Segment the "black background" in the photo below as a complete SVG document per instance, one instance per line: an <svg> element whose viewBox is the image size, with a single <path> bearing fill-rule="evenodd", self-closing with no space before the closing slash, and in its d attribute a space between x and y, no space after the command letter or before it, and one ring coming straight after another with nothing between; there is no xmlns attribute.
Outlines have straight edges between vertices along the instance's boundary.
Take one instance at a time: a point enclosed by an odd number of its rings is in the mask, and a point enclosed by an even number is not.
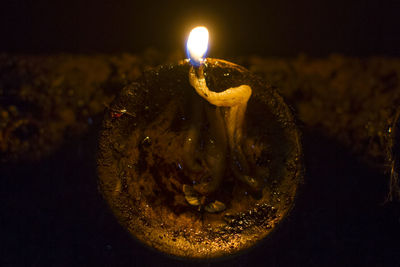
<svg viewBox="0 0 400 267"><path fill-rule="evenodd" d="M136 242L118 224L97 191L95 155L97 144L97 134L102 118L98 117L90 133L83 138L70 140L56 152L39 163L9 164L0 166L1 182L1 230L0 265L20 266L184 266L188 265L261 266L395 266L399 263L400 247L397 243L400 239L399 210L397 204L384 204L387 187L387 177L359 162L334 140L327 140L313 132L304 132L306 181L292 214L268 240L244 254L234 258L208 262L188 262L163 255ZM399 1L352 1L346 0L274 1L144 1L10 0L1 3L0 30L0 52L44 54L64 52L81 53L116 53L125 52L140 53L150 47L167 52L184 49L185 38L192 27L199 24L207 25L211 34L210 56L220 58L250 55L291 57L303 53L313 56L325 56L335 52L351 56L400 56Z"/></svg>
<svg viewBox="0 0 400 267"><path fill-rule="evenodd" d="M199 24L208 26L211 33L211 56L220 58L254 54L264 56L294 56L302 52L312 56L323 56L332 53L342 53L353 56L385 55L400 56L400 44L399 23L400 2L393 0L378 1L374 0L347 0L259 1L179 1L175 0L163 1L144 1L126 0L122 1L64 0L55 1L47 0L7 0L1 4L0 28L1 32L0 52L13 52L45 53L52 52L131 52L138 53L150 47L166 52L184 49L186 36L192 27Z"/></svg>

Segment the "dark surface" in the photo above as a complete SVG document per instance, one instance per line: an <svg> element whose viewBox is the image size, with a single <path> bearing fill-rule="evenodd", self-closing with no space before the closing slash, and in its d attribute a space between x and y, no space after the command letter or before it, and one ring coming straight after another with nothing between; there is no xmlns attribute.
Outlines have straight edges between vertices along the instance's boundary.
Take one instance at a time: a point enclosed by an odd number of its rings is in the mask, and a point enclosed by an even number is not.
<svg viewBox="0 0 400 267"><path fill-rule="evenodd" d="M96 133L98 125L89 134L78 140L71 140L49 158L42 160L39 164L13 165L2 166L1 192L2 204L1 237L1 261L3 265L29 265L33 266L56 265L66 266L87 264L99 266L103 265L172 266L183 266L187 263L164 256L137 243L118 224L97 191L95 167ZM307 172L307 180L302 193L290 218L269 240L241 256L212 264L223 266L265 266L269 265L290 266L296 265L317 266L340 266L344 264L376 266L396 266L399 262L399 212L397 204L382 205L386 184L381 174L369 170L357 162L333 141L307 133L305 140L305 149Z"/></svg>
<svg viewBox="0 0 400 267"><path fill-rule="evenodd" d="M92 114L93 124L84 132L77 135L66 135L50 153L30 163L21 157L19 161L0 163L0 206L1 210L0 229L0 264L7 266L54 266L89 265L186 266L187 262L170 258L137 243L118 224L98 192L95 158L98 132L103 114ZM388 177L356 157L348 146L327 132L315 130L307 122L303 122L306 181L292 214L271 238L250 251L233 258L209 263L213 266L343 266L398 266L400 250L399 241L400 212L398 203L384 203L388 190ZM191 265L207 265L207 263L195 263ZM2 98L2 107L8 103ZM302 79L293 81L301 83Z"/></svg>

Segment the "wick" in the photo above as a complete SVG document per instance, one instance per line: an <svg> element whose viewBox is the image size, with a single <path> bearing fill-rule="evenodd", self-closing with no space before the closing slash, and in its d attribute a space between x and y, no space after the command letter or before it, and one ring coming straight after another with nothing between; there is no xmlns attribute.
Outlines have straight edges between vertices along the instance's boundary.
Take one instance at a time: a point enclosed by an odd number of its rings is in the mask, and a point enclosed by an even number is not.
<svg viewBox="0 0 400 267"><path fill-rule="evenodd" d="M249 175L249 167L245 156L241 148L241 144L243 133L243 126L244 118L248 101L252 93L251 87L247 85L242 85L237 87L233 87L221 92L210 91L206 83L203 66L196 68L192 66L189 72L189 82L199 95L212 105L216 106L216 110L205 107L207 118L210 125L210 133L213 138L207 141L206 152L202 161L207 165L203 167L209 170L211 176L211 180L194 185L193 189L203 195L209 195L218 189L221 184L225 170L227 149L230 151L231 157L230 163L232 172L237 178L254 188L258 186ZM184 146L185 152L185 161L188 168L195 172L204 168L195 162L194 157L195 146L198 141L199 135L199 124L193 124L189 131L189 137L186 141ZM199 118L199 109L193 113ZM213 139L215 141L208 142Z"/></svg>
<svg viewBox="0 0 400 267"><path fill-rule="evenodd" d="M230 88L222 92L218 92L210 91L206 83L203 65L196 69L192 66L189 72L189 81L199 95L213 105L220 107L228 107L226 124L229 143L231 149L233 149L240 143L242 136L242 129L247 103L252 93L251 87L247 85L242 85Z"/></svg>

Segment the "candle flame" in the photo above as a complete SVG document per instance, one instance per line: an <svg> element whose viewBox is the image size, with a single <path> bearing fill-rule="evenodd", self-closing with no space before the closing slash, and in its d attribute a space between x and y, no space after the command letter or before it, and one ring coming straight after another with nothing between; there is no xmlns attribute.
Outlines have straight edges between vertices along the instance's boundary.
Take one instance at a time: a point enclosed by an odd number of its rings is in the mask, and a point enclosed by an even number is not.
<svg viewBox="0 0 400 267"><path fill-rule="evenodd" d="M190 32L187 42L187 54L190 61L194 66L199 66L203 63L205 55L207 51L208 47L209 34L207 28L203 26L199 26L195 28Z"/></svg>

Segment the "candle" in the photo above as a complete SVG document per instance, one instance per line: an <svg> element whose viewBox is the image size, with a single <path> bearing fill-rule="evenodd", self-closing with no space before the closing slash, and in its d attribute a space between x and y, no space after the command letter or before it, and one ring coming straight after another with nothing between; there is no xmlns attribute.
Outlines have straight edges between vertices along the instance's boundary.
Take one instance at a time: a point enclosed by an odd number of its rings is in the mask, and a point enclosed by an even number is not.
<svg viewBox="0 0 400 267"><path fill-rule="evenodd" d="M204 27L195 27L190 34L187 43L187 52L191 65L189 73L189 81L191 85L202 98L215 107L214 111L209 110L207 118L211 123L212 132L215 133L213 142L218 143L212 151L212 155L218 155L207 165L213 165L208 167L212 173L212 180L205 183L192 186L199 194L206 195L213 193L221 183L225 165L226 149L226 143L228 143L230 166L235 176L240 180L248 184L255 190L259 190L260 184L257 180L249 176L249 168L242 150L243 122L247 104L252 92L251 87L245 84L235 87L229 88L221 92L216 92L209 90L204 75L205 55L208 48L208 41L209 37L208 30ZM189 132L185 149L187 154L186 161L188 166L193 167L193 162L192 153L196 144L194 140L198 141L198 135L194 126ZM195 206L200 206L201 202L194 195L189 185L185 185L184 190L187 199L189 203ZM209 212L219 212L225 209L225 205L220 201L216 201L205 207L205 210Z"/></svg>
<svg viewBox="0 0 400 267"><path fill-rule="evenodd" d="M175 64L163 65L145 72L142 77L127 86L109 107L105 117L100 139L98 159L99 188L118 220L131 234L144 243L166 253L189 258L210 258L236 253L252 246L269 234L289 212L293 204L302 175L301 147L299 139L299 133L290 110L275 90L244 68L220 59L206 58L209 34L206 28L198 27L189 35L187 46L188 59ZM115 111L124 111L116 117Z"/></svg>

